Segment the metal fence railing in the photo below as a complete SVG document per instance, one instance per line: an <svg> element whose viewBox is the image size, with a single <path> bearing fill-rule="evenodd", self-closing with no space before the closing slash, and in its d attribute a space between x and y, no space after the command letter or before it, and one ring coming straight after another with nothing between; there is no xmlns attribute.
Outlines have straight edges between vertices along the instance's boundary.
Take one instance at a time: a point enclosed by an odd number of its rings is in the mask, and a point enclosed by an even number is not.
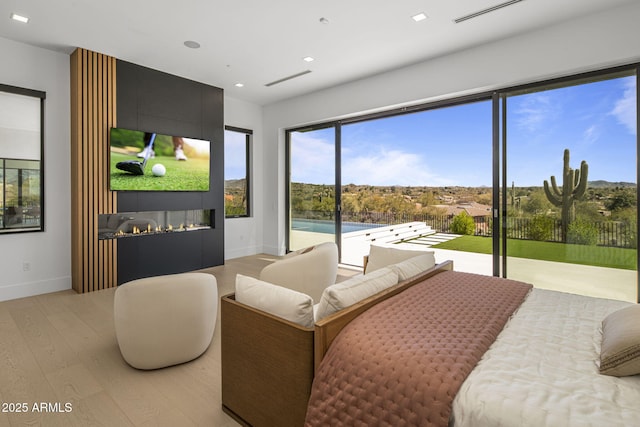
<svg viewBox="0 0 640 427"><path fill-rule="evenodd" d="M437 232L444 233L450 233L454 215L436 215L417 213L367 212L348 212L342 211L342 222L383 225L392 225L416 221L424 222ZM527 240L539 240L555 242L563 242L561 220L552 218L544 218L542 224L534 218L524 218L506 217L506 232L508 238ZM621 221L605 220L607 221L591 221L585 226L593 236L597 245L627 248L637 248L637 231L633 223ZM475 236L492 236L492 216L472 216L475 226ZM317 220L334 220L333 212L305 211L303 212L293 212L292 217L296 219Z"/></svg>

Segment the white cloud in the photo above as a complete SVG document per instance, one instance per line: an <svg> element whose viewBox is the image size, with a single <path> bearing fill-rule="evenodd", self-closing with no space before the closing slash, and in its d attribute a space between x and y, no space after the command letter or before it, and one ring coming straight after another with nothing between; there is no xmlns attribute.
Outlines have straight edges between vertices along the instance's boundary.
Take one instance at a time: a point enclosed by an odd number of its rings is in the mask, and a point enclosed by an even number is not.
<svg viewBox="0 0 640 427"><path fill-rule="evenodd" d="M414 153L409 153L396 149L387 149L383 147L379 147L373 151L358 153L350 153L351 155L345 155L342 166L342 178L343 184L351 184L415 186L419 185L440 186L452 185L451 181L433 174L422 156Z"/></svg>
<svg viewBox="0 0 640 427"><path fill-rule="evenodd" d="M625 126L631 134L636 135L637 133L637 123L636 100L636 80L633 78L629 78L625 85L625 89L621 98L615 102L615 108L609 113L616 117L619 123Z"/></svg>
<svg viewBox="0 0 640 427"><path fill-rule="evenodd" d="M536 94L531 94L524 97L514 111L516 115L516 122L517 126L531 132L537 131L545 126L548 121L556 117L559 112L559 104L551 99L548 95Z"/></svg>
<svg viewBox="0 0 640 427"><path fill-rule="evenodd" d="M420 185L452 185L450 181L433 175L421 155L410 153L397 149L389 149L382 146L374 147L360 145L358 149L352 149L344 148L342 155L342 184L415 186ZM335 182L335 148L333 143L316 137L310 134L297 134L292 146L291 181L318 184L331 184Z"/></svg>
<svg viewBox="0 0 640 427"><path fill-rule="evenodd" d="M291 182L298 182L320 184L330 184L335 183L335 147L333 143L320 139L310 134L298 133L291 145Z"/></svg>
<svg viewBox="0 0 640 427"><path fill-rule="evenodd" d="M595 125L591 125L590 127L586 129L583 133L583 139L585 143L590 144L591 144L597 141L600 135L599 127Z"/></svg>

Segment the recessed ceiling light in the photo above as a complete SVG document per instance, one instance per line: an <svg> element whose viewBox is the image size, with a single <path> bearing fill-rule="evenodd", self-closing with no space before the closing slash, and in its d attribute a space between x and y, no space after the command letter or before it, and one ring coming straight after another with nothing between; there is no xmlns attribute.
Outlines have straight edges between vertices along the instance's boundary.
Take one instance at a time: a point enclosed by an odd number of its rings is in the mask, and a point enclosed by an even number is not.
<svg viewBox="0 0 640 427"><path fill-rule="evenodd" d="M413 20L417 22L419 22L423 20L427 19L427 15L424 13L422 12L413 16L412 17Z"/></svg>
<svg viewBox="0 0 640 427"><path fill-rule="evenodd" d="M305 57L302 59L306 62L310 62L314 61L314 58L309 56Z"/></svg>
<svg viewBox="0 0 640 427"><path fill-rule="evenodd" d="M319 22L326 25L327 24L329 24L329 20L327 18L323 17L322 16L319 20Z"/></svg>
<svg viewBox="0 0 640 427"><path fill-rule="evenodd" d="M186 41L184 43L185 46L192 49L196 49L200 47L200 45L198 42L190 40Z"/></svg>
<svg viewBox="0 0 640 427"><path fill-rule="evenodd" d="M239 88L244 87L244 84L242 83L236 83L235 86Z"/></svg>
<svg viewBox="0 0 640 427"><path fill-rule="evenodd" d="M30 18L21 15L15 14L17 13L12 13L11 15L11 19L24 23L28 23L29 19Z"/></svg>

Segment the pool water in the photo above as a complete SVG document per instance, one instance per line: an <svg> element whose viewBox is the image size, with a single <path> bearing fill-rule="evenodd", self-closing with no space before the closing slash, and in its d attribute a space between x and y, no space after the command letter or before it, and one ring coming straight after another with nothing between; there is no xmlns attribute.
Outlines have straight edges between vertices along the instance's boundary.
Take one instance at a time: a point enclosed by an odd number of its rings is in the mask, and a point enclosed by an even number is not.
<svg viewBox="0 0 640 427"><path fill-rule="evenodd" d="M334 221L322 220L316 220L294 219L292 222L292 229L296 231L304 231L331 234L335 234L336 228ZM355 222L342 222L342 233L358 231L385 226L385 224L359 223Z"/></svg>

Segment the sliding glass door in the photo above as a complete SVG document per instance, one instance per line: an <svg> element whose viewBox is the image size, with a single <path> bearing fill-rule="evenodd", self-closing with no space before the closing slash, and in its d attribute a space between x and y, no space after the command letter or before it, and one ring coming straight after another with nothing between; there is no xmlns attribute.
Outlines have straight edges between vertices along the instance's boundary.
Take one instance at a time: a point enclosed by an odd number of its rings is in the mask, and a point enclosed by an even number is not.
<svg viewBox="0 0 640 427"><path fill-rule="evenodd" d="M504 174L502 198L506 214L502 248L506 248L503 276L533 283L537 287L630 301L637 301L637 80L634 72L628 71L611 75L603 75L505 93L502 99L504 125Z"/></svg>
<svg viewBox="0 0 640 427"><path fill-rule="evenodd" d="M472 270L479 265L485 266L483 273L492 274L491 268L492 148L491 100L486 97L456 104L443 104L425 110L345 124L341 128L341 230L342 262L362 266L363 255L368 254L370 244L392 245L413 250L438 250L437 259L454 259L457 270ZM484 253L470 256L458 250L463 241L487 248Z"/></svg>
<svg viewBox="0 0 640 427"><path fill-rule="evenodd" d="M293 251L323 242L336 241L336 160L336 131L334 126L288 131L288 187L287 191L288 199L288 250Z"/></svg>
<svg viewBox="0 0 640 427"><path fill-rule="evenodd" d="M341 263L359 266L371 243L435 251L437 260L453 259L457 270L507 277L532 283L537 287L631 301L638 301L637 252L638 207L637 68L630 66L461 98L288 131L288 250L295 250L323 241L335 241L339 245Z"/></svg>

